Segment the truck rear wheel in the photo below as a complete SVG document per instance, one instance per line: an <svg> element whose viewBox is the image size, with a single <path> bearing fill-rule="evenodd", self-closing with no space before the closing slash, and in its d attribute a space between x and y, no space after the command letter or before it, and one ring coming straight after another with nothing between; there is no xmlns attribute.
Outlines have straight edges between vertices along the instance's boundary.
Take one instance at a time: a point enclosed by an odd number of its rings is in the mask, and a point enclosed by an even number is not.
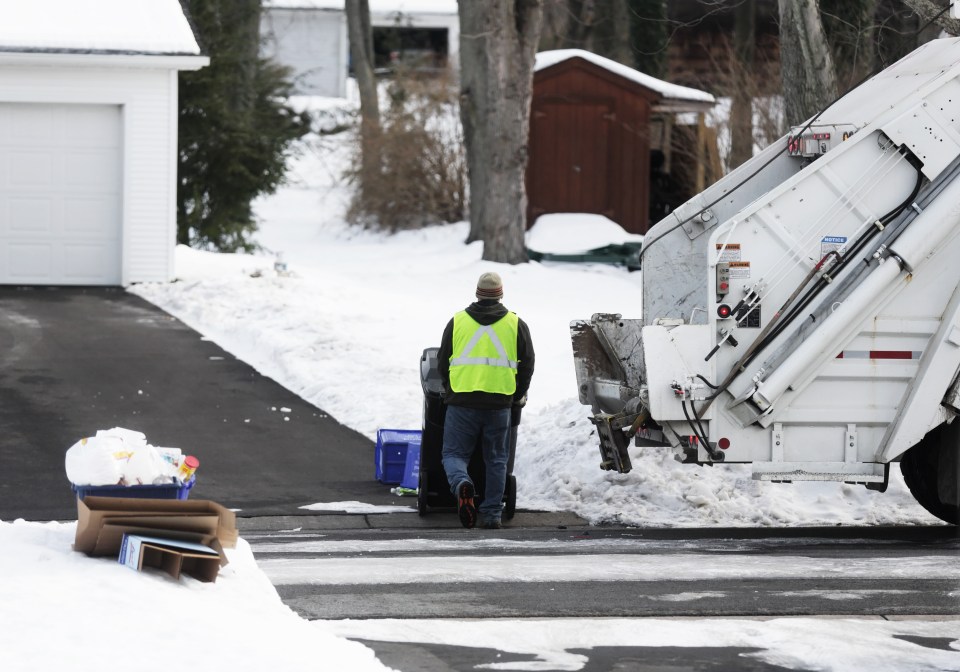
<svg viewBox="0 0 960 672"><path fill-rule="evenodd" d="M928 433L921 442L910 449L901 457L900 466L905 482L917 502L933 515L948 523L956 525L960 524L960 502L958 502L958 456L960 456L960 421L955 421L949 425L944 424Z"/></svg>

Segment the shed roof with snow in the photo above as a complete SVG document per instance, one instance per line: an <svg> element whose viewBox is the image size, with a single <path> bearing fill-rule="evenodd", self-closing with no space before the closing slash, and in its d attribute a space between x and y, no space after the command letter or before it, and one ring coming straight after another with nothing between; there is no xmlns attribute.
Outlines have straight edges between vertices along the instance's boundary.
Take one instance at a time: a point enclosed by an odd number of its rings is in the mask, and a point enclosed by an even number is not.
<svg viewBox="0 0 960 672"><path fill-rule="evenodd" d="M199 69L208 63L178 0L32 0L0 5L0 284L81 285L126 285L134 282L172 279L176 233L178 71Z"/></svg>
<svg viewBox="0 0 960 672"><path fill-rule="evenodd" d="M573 59L580 59L609 72L625 81L641 86L660 96L660 101L653 104L652 111L657 112L677 111L682 112L705 111L717 103L715 97L708 92L667 82L654 77L602 56L580 49L563 49L536 53L534 72L541 72Z"/></svg>

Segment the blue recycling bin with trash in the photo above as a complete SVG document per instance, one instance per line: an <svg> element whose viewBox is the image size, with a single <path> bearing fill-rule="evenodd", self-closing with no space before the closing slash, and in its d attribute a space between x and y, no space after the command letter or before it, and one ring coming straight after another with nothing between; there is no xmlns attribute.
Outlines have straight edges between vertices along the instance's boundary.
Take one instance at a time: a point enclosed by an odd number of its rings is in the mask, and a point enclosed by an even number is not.
<svg viewBox="0 0 960 672"><path fill-rule="evenodd" d="M105 485L95 486L70 484L79 499L83 499L87 496L95 496L133 498L146 498L176 500L185 500L189 498L189 493L196 481L195 475L183 483L178 481L167 484L133 485Z"/></svg>
<svg viewBox="0 0 960 672"><path fill-rule="evenodd" d="M95 435L82 438L73 444L65 453L64 462L67 478L76 496L81 500L89 496L148 499L186 500L196 481L196 472L200 462L194 455L184 455L180 448L158 447L148 444L144 433L119 427L107 430L98 430Z"/></svg>

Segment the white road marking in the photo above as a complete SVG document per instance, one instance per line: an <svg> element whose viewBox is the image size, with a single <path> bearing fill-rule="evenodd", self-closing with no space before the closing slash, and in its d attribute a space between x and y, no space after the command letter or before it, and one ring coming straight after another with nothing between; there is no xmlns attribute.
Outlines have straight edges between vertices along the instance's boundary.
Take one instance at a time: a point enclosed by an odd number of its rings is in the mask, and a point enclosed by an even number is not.
<svg viewBox="0 0 960 672"><path fill-rule="evenodd" d="M584 555L432 556L407 557L261 558L257 563L275 585L354 585L469 583L607 581L725 580L749 577L757 579L791 579L832 578L877 580L892 579L960 579L960 566L952 556L841 558L816 558L800 556L684 554L644 555L625 554Z"/></svg>

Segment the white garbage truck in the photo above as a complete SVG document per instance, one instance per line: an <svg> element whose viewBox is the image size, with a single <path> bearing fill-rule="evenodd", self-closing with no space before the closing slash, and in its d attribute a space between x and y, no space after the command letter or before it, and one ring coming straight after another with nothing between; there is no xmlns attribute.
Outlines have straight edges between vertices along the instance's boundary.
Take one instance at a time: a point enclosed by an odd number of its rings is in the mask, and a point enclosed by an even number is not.
<svg viewBox="0 0 960 672"><path fill-rule="evenodd" d="M570 323L580 401L590 407L600 443L602 469L630 471L629 444L670 446L681 460L692 464L751 463L753 479L778 482L837 481L886 490L891 462L897 462L915 499L936 517L957 525L960 507L960 253L960 38L929 42L859 86L657 223L646 235L642 255L642 304L625 306L641 315L600 314Z"/></svg>

